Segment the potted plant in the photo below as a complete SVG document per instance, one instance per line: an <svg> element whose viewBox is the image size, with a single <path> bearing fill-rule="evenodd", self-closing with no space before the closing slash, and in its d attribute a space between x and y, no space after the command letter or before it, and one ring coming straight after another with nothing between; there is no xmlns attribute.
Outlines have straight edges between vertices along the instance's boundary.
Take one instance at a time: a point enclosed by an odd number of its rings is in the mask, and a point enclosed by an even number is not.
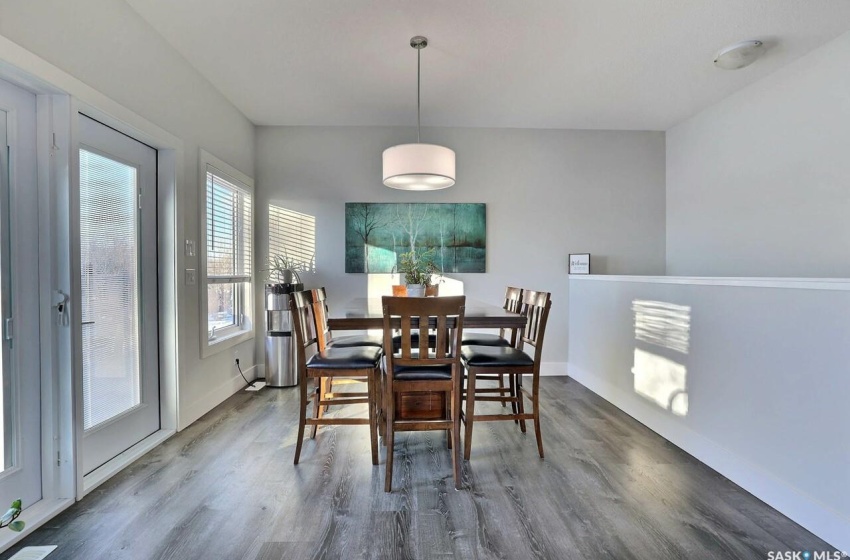
<svg viewBox="0 0 850 560"><path fill-rule="evenodd" d="M22 510L22 503L20 499L13 501L10 508L0 519L0 528L8 527L10 530L18 532L22 531L25 526L25 522L17 519Z"/></svg>
<svg viewBox="0 0 850 560"><path fill-rule="evenodd" d="M304 287L299 273L311 271L313 267L313 258L308 262L298 261L289 257L284 249L283 254L274 254L269 259L269 267L263 270L267 273L267 284L265 288L266 306L266 311L288 309L288 294L302 290Z"/></svg>
<svg viewBox="0 0 850 560"><path fill-rule="evenodd" d="M440 272L433 260L432 260L427 263L425 281L425 295L431 297L435 297L439 295L439 284L443 281L442 277L435 281L435 276Z"/></svg>
<svg viewBox="0 0 850 560"><path fill-rule="evenodd" d="M411 297L421 297L425 295L425 286L431 284L431 277L436 268L433 263L433 259L434 249L422 252L411 251L400 254L397 268L399 272L405 274L405 282L407 286L407 295Z"/></svg>
<svg viewBox="0 0 850 560"><path fill-rule="evenodd" d="M299 273L311 271L313 268L313 262L314 256L309 262L299 261L289 257L284 248L283 254L274 254L269 259L269 267L266 269L268 281L273 284L296 285L302 284Z"/></svg>

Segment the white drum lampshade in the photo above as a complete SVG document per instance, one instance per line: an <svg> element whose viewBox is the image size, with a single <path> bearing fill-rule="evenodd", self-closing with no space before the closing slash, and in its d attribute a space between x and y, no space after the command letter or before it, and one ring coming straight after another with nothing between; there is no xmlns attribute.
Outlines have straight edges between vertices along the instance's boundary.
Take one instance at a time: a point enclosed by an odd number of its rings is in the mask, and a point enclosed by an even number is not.
<svg viewBox="0 0 850 560"><path fill-rule="evenodd" d="M383 153L383 182L387 187L404 190L422 191L443 189L455 185L455 153L452 149L442 146L430 144L415 143L398 145L386 149Z"/></svg>

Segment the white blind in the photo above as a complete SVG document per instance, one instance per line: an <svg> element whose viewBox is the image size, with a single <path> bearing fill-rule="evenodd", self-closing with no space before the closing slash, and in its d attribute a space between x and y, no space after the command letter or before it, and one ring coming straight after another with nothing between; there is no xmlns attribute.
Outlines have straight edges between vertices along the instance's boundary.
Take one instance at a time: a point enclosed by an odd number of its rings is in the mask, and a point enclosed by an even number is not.
<svg viewBox="0 0 850 560"><path fill-rule="evenodd" d="M139 326L138 299L138 193L136 168L89 151L80 149L80 229L82 345L83 355L84 429L89 429L140 403L138 330Z"/></svg>
<svg viewBox="0 0 850 560"><path fill-rule="evenodd" d="M206 222L207 276L210 283L250 282L252 265L251 261L252 203L250 192L224 176L214 168L208 165L206 183Z"/></svg>
<svg viewBox="0 0 850 560"><path fill-rule="evenodd" d="M302 264L311 271L315 271L315 217L270 204L268 217L269 223L269 260L275 255L286 255L290 260Z"/></svg>

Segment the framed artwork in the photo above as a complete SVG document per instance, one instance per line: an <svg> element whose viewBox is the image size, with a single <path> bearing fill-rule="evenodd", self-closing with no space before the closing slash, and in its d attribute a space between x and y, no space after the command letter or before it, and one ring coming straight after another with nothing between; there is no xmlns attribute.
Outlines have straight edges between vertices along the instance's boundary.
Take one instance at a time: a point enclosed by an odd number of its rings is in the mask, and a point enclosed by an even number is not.
<svg viewBox="0 0 850 560"><path fill-rule="evenodd" d="M393 273L400 254L414 250L418 253L430 252L430 256L440 273L484 273L486 268L486 205L482 203L345 203L345 273Z"/></svg>
<svg viewBox="0 0 850 560"><path fill-rule="evenodd" d="M590 274L590 253L585 253L583 254L569 254L569 274Z"/></svg>

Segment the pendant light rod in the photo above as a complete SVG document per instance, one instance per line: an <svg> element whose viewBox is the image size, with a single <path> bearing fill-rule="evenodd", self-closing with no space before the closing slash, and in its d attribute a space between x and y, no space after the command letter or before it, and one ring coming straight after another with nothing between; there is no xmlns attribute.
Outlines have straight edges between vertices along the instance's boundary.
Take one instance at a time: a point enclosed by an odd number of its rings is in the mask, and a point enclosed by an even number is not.
<svg viewBox="0 0 850 560"><path fill-rule="evenodd" d="M417 143L421 143L420 133L421 127L421 50L427 47L428 41L426 37L422 36L415 36L411 38L410 43L411 47L417 50Z"/></svg>
<svg viewBox="0 0 850 560"><path fill-rule="evenodd" d="M421 93L421 88L420 84L421 80L421 49L417 49L417 143L421 143L420 135L421 127L421 99L420 101Z"/></svg>

